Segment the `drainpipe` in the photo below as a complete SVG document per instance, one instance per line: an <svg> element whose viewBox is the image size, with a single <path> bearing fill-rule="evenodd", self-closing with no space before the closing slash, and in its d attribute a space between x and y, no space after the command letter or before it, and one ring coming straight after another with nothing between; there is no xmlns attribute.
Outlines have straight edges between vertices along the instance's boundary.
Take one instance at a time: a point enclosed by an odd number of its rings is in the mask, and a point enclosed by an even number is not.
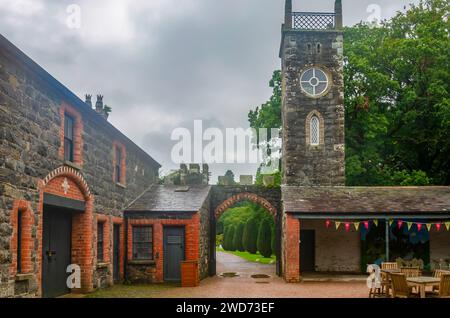
<svg viewBox="0 0 450 318"><path fill-rule="evenodd" d="M390 257L389 244L390 239L389 234L390 234L389 221L387 218L385 221L385 232L386 250L386 262L389 262Z"/></svg>

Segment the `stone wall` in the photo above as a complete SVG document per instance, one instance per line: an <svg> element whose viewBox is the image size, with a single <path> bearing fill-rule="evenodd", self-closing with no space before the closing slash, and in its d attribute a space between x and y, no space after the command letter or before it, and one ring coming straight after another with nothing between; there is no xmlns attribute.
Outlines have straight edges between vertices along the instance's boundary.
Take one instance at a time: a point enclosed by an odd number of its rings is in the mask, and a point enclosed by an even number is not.
<svg viewBox="0 0 450 318"><path fill-rule="evenodd" d="M321 272L339 272L360 273L361 254L361 244L360 233L353 228L353 225L347 233L343 225L337 230L334 227L326 228L325 221L307 220L301 220L301 229L315 230L315 261L316 271Z"/></svg>
<svg viewBox="0 0 450 318"><path fill-rule="evenodd" d="M212 243L210 239L211 232L210 231L210 194L199 211L200 216L200 220L199 249L199 276L201 280L209 276L210 249L211 248L210 244Z"/></svg>
<svg viewBox="0 0 450 318"><path fill-rule="evenodd" d="M344 119L343 64L343 37L341 32L332 30L326 31L303 31L293 30L283 32L283 39L281 45L283 91L282 96L283 146L283 184L290 185L318 185L322 186L339 185L345 185L345 156ZM303 93L300 84L300 75L308 68L314 66L321 68L328 74L332 81L330 91L318 98L311 98ZM312 146L306 141L309 134L309 123L306 119L312 114L318 114L321 128L320 141L319 146ZM321 45L320 52L317 51L317 44Z"/></svg>
<svg viewBox="0 0 450 318"><path fill-rule="evenodd" d="M60 154L61 138L61 124L60 108L66 104L78 111L82 118L83 126L82 135L82 165L80 172L90 187L94 200L94 212L121 217L124 206L134 199L153 183L157 181L159 166L139 148L110 125L105 119L72 95L62 92L60 88L55 88L54 83L45 79L36 73L36 69L26 66L2 49L0 56L0 211L0 297L9 297L19 293L23 296L37 294L39 289L38 278L37 251L40 243L37 233L37 227L41 216L37 213L39 204L38 182L43 179L52 171L65 164ZM10 218L14 200L24 200L29 202L35 217L31 230L33 242L31 279L26 290L20 286L25 283L15 283L15 277L9 273L13 257L10 244L13 231ZM113 183L113 142L119 142L126 147L126 186Z"/></svg>

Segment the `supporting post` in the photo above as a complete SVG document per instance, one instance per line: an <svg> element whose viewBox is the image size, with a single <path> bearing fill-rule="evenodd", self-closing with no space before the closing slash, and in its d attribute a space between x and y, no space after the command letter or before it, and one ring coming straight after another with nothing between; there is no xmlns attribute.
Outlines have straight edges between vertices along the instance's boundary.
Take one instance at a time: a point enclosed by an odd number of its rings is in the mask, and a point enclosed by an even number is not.
<svg viewBox="0 0 450 318"><path fill-rule="evenodd" d="M335 28L339 30L343 28L343 19L342 0L336 0L335 3Z"/></svg>
<svg viewBox="0 0 450 318"><path fill-rule="evenodd" d="M389 244L390 238L389 236L390 232L389 221L387 218L385 221L385 238L386 244L386 262L389 262L390 258Z"/></svg>
<svg viewBox="0 0 450 318"><path fill-rule="evenodd" d="M285 18L284 27L288 29L291 29L292 27L292 0L286 0L285 3Z"/></svg>

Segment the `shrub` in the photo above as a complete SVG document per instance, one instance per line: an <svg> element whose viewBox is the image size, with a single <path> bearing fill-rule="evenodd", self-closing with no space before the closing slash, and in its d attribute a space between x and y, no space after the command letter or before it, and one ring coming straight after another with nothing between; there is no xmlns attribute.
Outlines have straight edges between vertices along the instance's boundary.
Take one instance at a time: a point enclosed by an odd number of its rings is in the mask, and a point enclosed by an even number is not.
<svg viewBox="0 0 450 318"><path fill-rule="evenodd" d="M243 238L243 246L246 251L252 254L256 254L257 252L257 245L258 227L258 223L256 219L254 218L250 218L245 225L244 229Z"/></svg>
<svg viewBox="0 0 450 318"><path fill-rule="evenodd" d="M267 257L271 257L272 253L271 242L272 233L270 221L268 219L264 219L261 223L259 228L258 235L257 244L258 250L262 256Z"/></svg>
<svg viewBox="0 0 450 318"><path fill-rule="evenodd" d="M233 243L233 247L237 249L236 250L243 252L245 251L244 247L243 246L243 239L244 225L243 223L239 223L236 228L236 230L234 234Z"/></svg>
<svg viewBox="0 0 450 318"><path fill-rule="evenodd" d="M235 226L232 225L227 228L225 239L228 251L236 251L236 247L234 245L234 234L236 230L235 231Z"/></svg>

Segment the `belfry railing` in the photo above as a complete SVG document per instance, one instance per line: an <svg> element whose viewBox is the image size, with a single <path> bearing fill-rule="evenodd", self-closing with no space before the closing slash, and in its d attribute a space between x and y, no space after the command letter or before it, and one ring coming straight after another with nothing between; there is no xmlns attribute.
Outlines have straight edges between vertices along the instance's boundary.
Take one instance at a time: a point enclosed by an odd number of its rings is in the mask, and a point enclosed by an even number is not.
<svg viewBox="0 0 450 318"><path fill-rule="evenodd" d="M305 12L292 12L292 28L302 30L332 30L336 28L336 13L327 13Z"/></svg>

